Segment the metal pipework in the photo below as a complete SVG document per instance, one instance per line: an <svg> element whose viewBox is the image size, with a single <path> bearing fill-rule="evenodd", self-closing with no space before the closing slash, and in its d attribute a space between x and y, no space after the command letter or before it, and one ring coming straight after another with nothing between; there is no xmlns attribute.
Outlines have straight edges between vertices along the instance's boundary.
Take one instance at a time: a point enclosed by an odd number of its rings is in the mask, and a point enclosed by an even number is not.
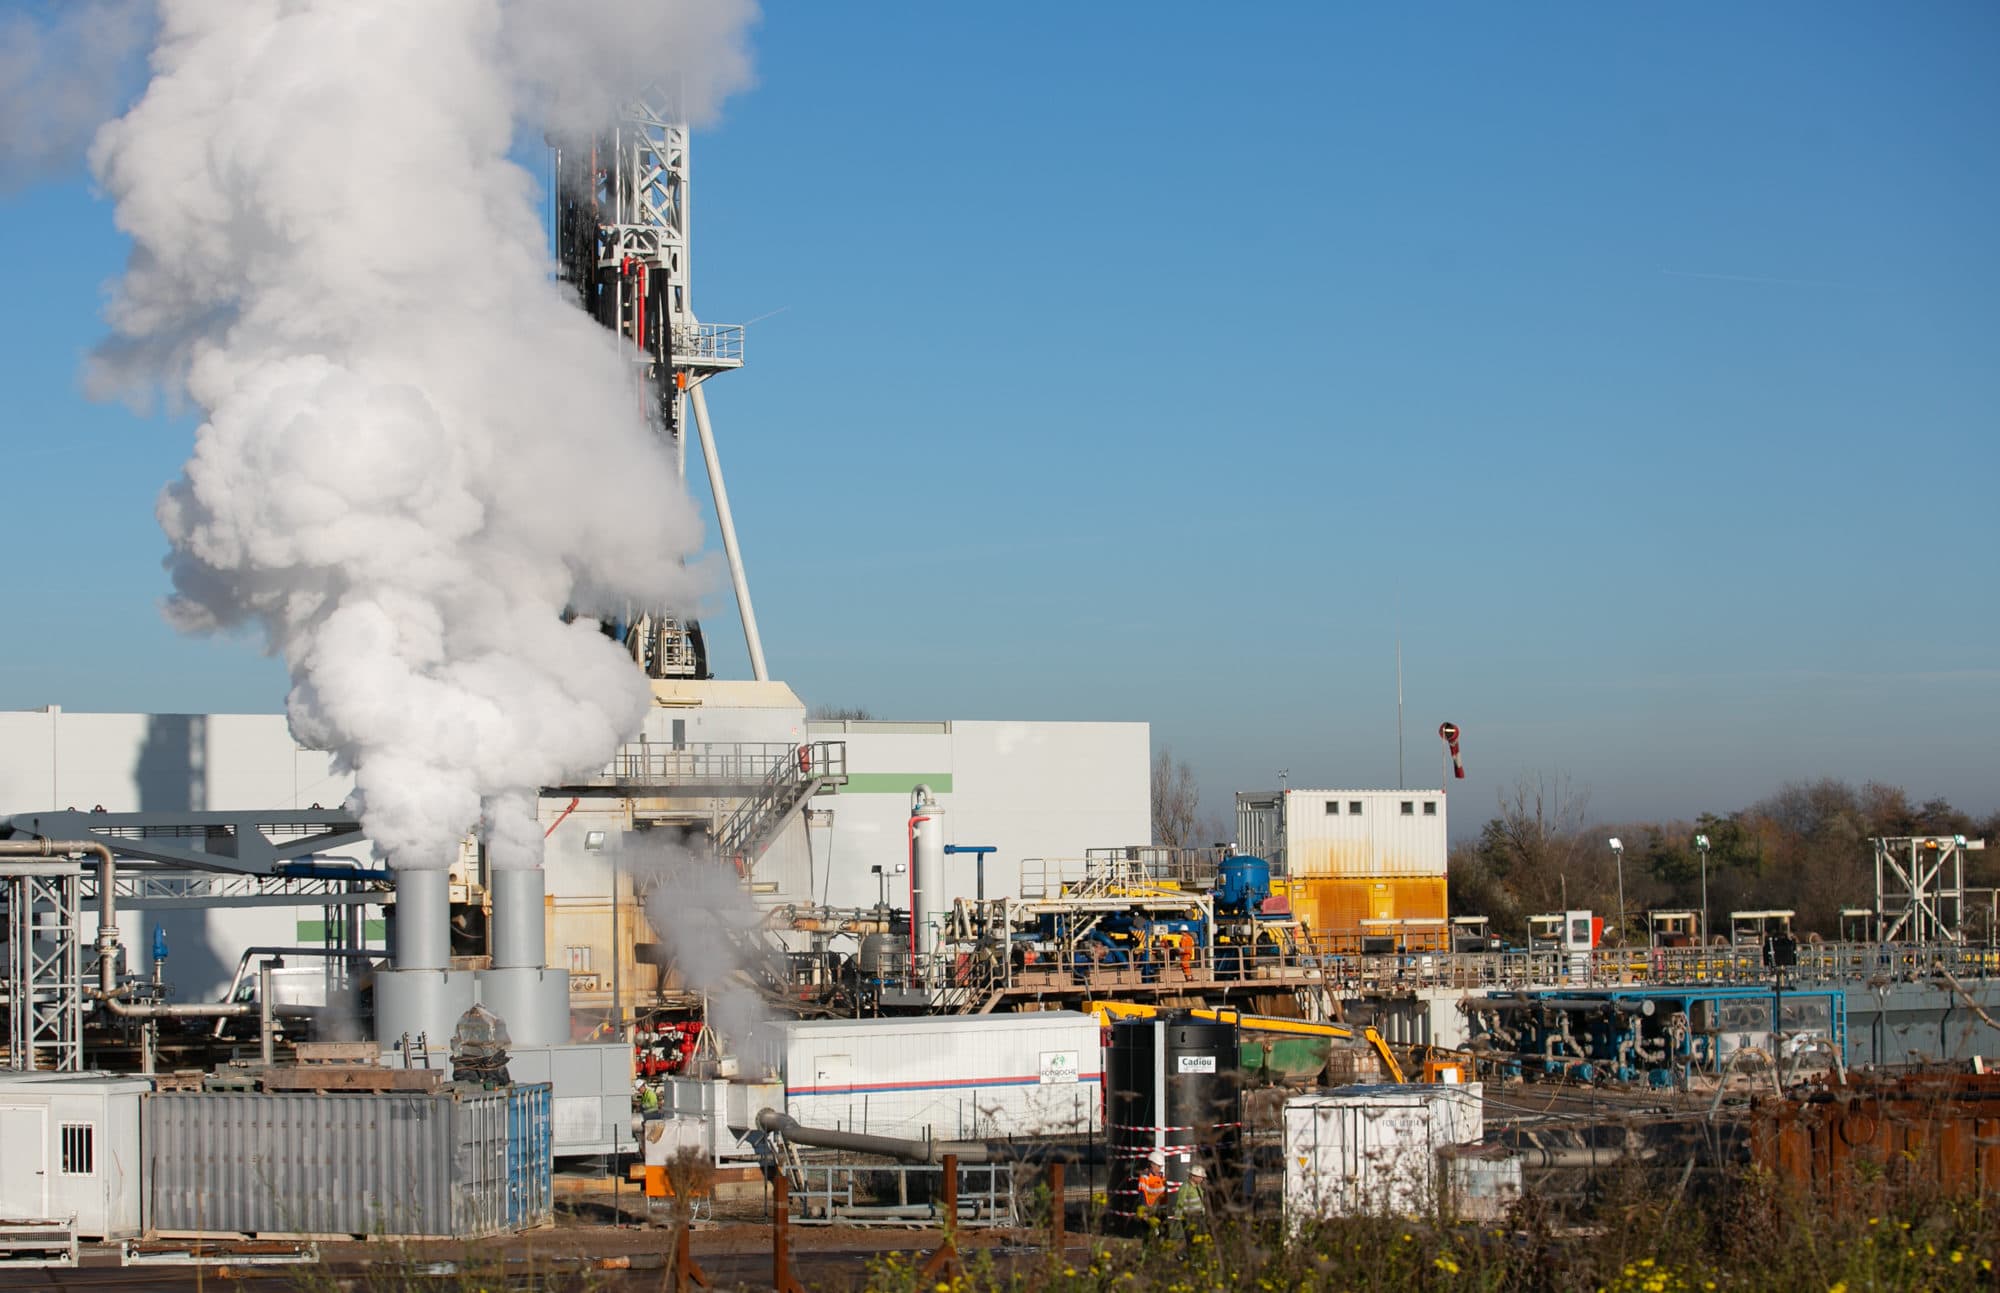
<svg viewBox="0 0 2000 1293"><path fill-rule="evenodd" d="M399 867L395 869L396 914L393 955L396 970L426 969L442 970L449 968L450 954L449 915L449 873L444 869L411 869Z"/></svg>
<svg viewBox="0 0 2000 1293"><path fill-rule="evenodd" d="M258 979L260 1046L261 1061L267 1069L275 1064L274 1025L272 998L273 977L271 963L267 960L259 968Z"/></svg>
<svg viewBox="0 0 2000 1293"><path fill-rule="evenodd" d="M1634 1149L1623 1147L1555 1146L1523 1145L1512 1149L1525 1168L1551 1169L1566 1168L1588 1168L1611 1165L1629 1161L1643 1161L1653 1159L1657 1152L1650 1148Z"/></svg>
<svg viewBox="0 0 2000 1293"><path fill-rule="evenodd" d="M1650 1017L1656 1013L1656 1002L1648 998L1619 1000L1557 997L1537 998L1518 995L1510 998L1493 998L1473 1004L1469 1009L1489 1009L1499 1011L1545 1010L1590 1014L1614 1014Z"/></svg>
<svg viewBox="0 0 2000 1293"><path fill-rule="evenodd" d="M371 959L380 957L381 952L367 949L259 945L246 948L241 955L225 999L234 1003L239 992L250 961L255 956L285 957L289 956L356 959ZM227 1019L218 1019L214 1035L218 1040L223 1036Z"/></svg>
<svg viewBox="0 0 2000 1293"><path fill-rule="evenodd" d="M37 841L0 841L0 856L63 857L78 853L94 853L99 861L99 922L95 946L100 960L100 992L107 1000L115 995L119 941L116 923L115 892L115 860L109 848L101 843L85 840L41 840Z"/></svg>
<svg viewBox="0 0 2000 1293"><path fill-rule="evenodd" d="M754 680L768 681L766 663L733 520L701 382L694 382L688 390L714 500L717 519L737 601Z"/></svg>
<svg viewBox="0 0 2000 1293"><path fill-rule="evenodd" d="M984 1163L990 1161L989 1149L982 1144L904 1139L803 1126L787 1114L766 1107L757 1115L757 1125L762 1130L782 1136L793 1143L893 1158L908 1162L931 1164L941 1162L947 1154L956 1155L961 1163Z"/></svg>
<svg viewBox="0 0 2000 1293"><path fill-rule="evenodd" d="M490 873L491 915L490 939L491 963L494 968L544 968L546 963L546 940L545 877L542 868L496 869Z"/></svg>

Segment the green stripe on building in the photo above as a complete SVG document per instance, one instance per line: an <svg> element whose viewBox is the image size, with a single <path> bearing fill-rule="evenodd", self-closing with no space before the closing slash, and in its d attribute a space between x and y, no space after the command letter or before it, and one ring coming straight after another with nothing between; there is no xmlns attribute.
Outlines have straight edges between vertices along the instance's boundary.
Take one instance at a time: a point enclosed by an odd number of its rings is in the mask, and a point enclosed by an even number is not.
<svg viewBox="0 0 2000 1293"><path fill-rule="evenodd" d="M942 794L952 792L953 776L949 773L851 773L839 793L876 793L909 795L918 784L926 785L934 792Z"/></svg>

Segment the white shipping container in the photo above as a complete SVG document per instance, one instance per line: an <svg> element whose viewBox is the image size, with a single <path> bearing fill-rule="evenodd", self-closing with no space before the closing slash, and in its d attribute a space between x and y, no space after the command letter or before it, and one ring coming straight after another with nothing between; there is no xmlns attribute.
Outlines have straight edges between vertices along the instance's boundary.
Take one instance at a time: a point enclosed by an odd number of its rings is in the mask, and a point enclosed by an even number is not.
<svg viewBox="0 0 2000 1293"><path fill-rule="evenodd" d="M152 1087L145 1079L95 1074L0 1073L0 1220L71 1220L80 1237L112 1239L136 1236L141 1229L140 1097Z"/></svg>
<svg viewBox="0 0 2000 1293"><path fill-rule="evenodd" d="M1446 875L1447 844L1447 796L1442 790L1327 790L1289 789L1281 793L1247 793L1238 795L1238 846L1240 851L1265 857L1286 875L1296 877L1426 877Z"/></svg>
<svg viewBox="0 0 2000 1293"><path fill-rule="evenodd" d="M1500 1222L1523 1195L1522 1157L1511 1151L1498 1146L1449 1149L1442 1152L1440 1160L1450 1216L1459 1221Z"/></svg>
<svg viewBox="0 0 2000 1293"><path fill-rule="evenodd" d="M1095 1016L1074 1012L1027 1012L1001 1015L798 1021L785 1025L784 1066L787 1112L802 1125L905 1138L946 1140L1025 1135L1084 1134L1099 1127L1103 1066L1099 1026Z"/></svg>
<svg viewBox="0 0 2000 1293"><path fill-rule="evenodd" d="M1295 1096L1284 1106L1285 1204L1288 1223L1296 1226L1309 1219L1353 1215L1422 1215L1436 1210L1444 1177L1437 1154L1441 1148L1477 1141L1483 1134L1483 1096L1480 1084L1461 1085L1393 1085L1359 1086Z"/></svg>

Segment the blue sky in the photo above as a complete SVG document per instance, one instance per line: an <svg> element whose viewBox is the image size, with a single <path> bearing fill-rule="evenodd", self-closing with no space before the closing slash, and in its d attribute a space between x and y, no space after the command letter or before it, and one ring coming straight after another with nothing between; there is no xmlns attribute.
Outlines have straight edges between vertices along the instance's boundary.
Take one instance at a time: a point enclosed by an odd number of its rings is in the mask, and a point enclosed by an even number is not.
<svg viewBox="0 0 2000 1293"><path fill-rule="evenodd" d="M754 40L759 82L695 139L695 305L705 319L755 323L746 368L709 388L771 667L808 699L902 717L1143 719L1196 769L1213 810L1237 787L1395 784L1395 639L1403 638L1410 783L1436 782L1438 721L1459 722L1471 771L1454 825L1468 831L1521 773L1569 772L1605 818L1729 810L1799 777L1879 778L1980 811L2000 805L1990 750L2000 723L2000 627L1990 553L2000 379L1999 11L1988 5L1360 6L841 6L772 2ZM0 570L17 626L0 657L0 707L268 711L282 705L284 672L251 644L180 639L164 624L154 497L187 452L193 424L87 402L76 373L124 250L80 170L0 198L8 287L0 301L1 444L15 479ZM707 613L719 669L747 672L725 581Z"/></svg>

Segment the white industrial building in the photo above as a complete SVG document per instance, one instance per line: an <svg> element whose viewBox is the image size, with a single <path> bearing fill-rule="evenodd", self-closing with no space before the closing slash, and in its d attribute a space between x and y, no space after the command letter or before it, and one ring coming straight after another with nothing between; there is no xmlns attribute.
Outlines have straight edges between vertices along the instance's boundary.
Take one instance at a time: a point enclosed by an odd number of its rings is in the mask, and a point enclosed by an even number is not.
<svg viewBox="0 0 2000 1293"><path fill-rule="evenodd" d="M748 865L750 887L759 906L819 904L846 907L907 904L907 827L912 789L928 784L945 815L945 843L993 846L984 877L988 897L1018 893L1022 859L1082 856L1088 848L1145 842L1150 837L1148 724L1124 722L946 721L807 721L805 704L779 682L659 680L644 729L606 776L545 793L540 810L546 832L550 965L569 968L577 1004L608 1004L613 965L650 937L634 902L686 827L715 830L761 772L757 760L813 743L835 743L843 775L783 814ZM0 712L0 817L50 809L175 812L341 806L353 782L323 753L299 747L281 715L167 715L82 713L54 708ZM154 928L166 929L175 999L215 999L226 989L243 947L321 942L321 906L182 906L138 897L120 902L121 937L138 973L150 973ZM952 858L947 897L972 897L977 879L971 856ZM611 953L613 885L621 895L617 957ZM382 946L381 912L369 910L367 945ZM740 776L717 772L733 759L748 767ZM345 851L364 864L373 860L363 844ZM624 994L653 986L645 973Z"/></svg>

